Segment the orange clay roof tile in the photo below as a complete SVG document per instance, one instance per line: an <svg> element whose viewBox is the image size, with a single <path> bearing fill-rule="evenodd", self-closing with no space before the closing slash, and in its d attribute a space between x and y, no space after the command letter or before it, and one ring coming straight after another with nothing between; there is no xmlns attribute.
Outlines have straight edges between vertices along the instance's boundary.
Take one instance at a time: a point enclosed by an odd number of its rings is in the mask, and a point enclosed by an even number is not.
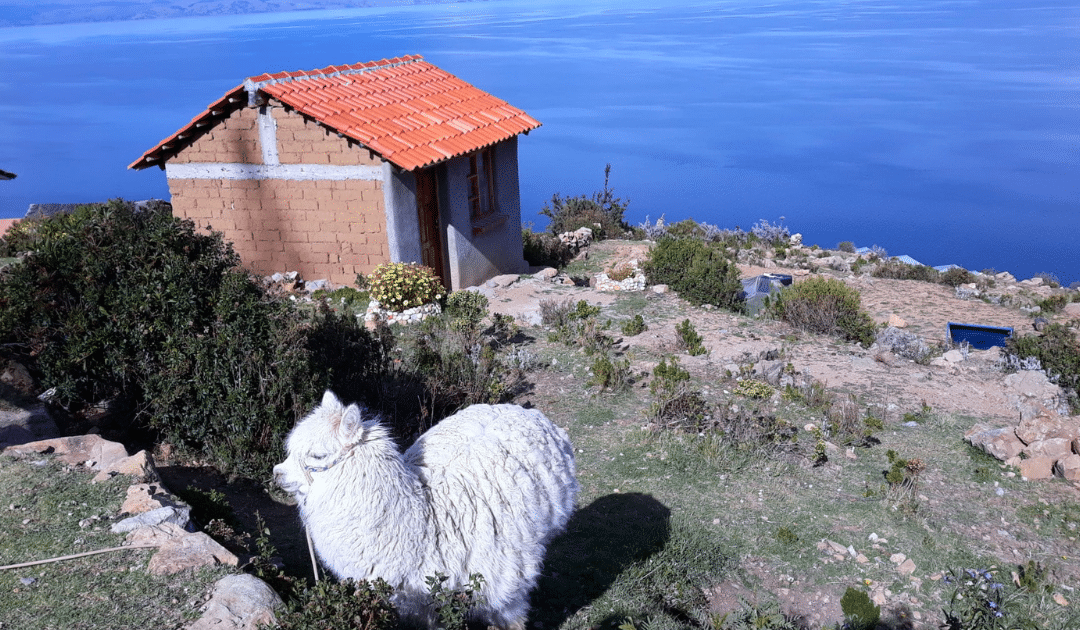
<svg viewBox="0 0 1080 630"><path fill-rule="evenodd" d="M474 151L539 127L540 123L521 110L430 64L417 55L303 71L268 73L252 77L213 103L187 125L145 153L128 168L139 169L163 164L211 128L227 114L249 103L272 99L333 131L360 143L400 168L414 170Z"/></svg>

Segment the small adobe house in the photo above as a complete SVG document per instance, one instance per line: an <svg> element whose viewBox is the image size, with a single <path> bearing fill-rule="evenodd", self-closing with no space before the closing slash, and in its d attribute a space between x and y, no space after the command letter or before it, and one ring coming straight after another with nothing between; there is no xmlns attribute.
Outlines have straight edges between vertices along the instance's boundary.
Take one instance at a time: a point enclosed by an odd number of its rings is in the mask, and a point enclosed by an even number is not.
<svg viewBox="0 0 1080 630"><path fill-rule="evenodd" d="M522 246L516 137L541 125L526 113L413 55L386 60L305 71L266 74L247 79L129 166L132 170L156 166L166 170L175 216L191 219L200 227L222 232L251 271L263 275L296 270L304 277L348 285L383 262L418 262L432 267L450 290L477 285L497 274L526 271Z"/></svg>

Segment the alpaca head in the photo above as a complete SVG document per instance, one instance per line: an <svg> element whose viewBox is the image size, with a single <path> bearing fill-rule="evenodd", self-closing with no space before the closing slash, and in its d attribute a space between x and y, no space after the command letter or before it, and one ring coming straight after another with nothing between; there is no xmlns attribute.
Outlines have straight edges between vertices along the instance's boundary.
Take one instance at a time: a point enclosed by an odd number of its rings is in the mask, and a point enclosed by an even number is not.
<svg viewBox="0 0 1080 630"><path fill-rule="evenodd" d="M302 503L309 491L315 475L326 471L341 462L355 446L373 437L372 433L377 432L381 435L385 432L372 420L365 422L364 415L356 403L345 407L336 396L328 390L324 394L322 401L312 412L298 422L289 435L286 442L287 459L274 467L274 480L281 488L293 495Z"/></svg>

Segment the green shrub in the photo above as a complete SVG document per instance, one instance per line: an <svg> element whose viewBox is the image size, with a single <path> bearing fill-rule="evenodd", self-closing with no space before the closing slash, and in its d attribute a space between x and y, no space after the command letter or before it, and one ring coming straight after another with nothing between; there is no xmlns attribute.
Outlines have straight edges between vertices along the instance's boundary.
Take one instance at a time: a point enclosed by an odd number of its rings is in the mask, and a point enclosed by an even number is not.
<svg viewBox="0 0 1080 630"><path fill-rule="evenodd" d="M1070 299L1067 294L1057 294L1038 301L1036 303L1040 308L1041 312L1048 313L1054 313L1059 312L1069 303Z"/></svg>
<svg viewBox="0 0 1080 630"><path fill-rule="evenodd" d="M703 345L703 339L689 319L684 319L684 321L676 325L677 346L692 356L697 356L707 353L706 349Z"/></svg>
<svg viewBox="0 0 1080 630"><path fill-rule="evenodd" d="M601 391L623 391L629 386L631 377L630 363L628 359L621 359L613 358L604 353L594 359L591 369L592 375L588 385L599 387Z"/></svg>
<svg viewBox="0 0 1080 630"><path fill-rule="evenodd" d="M413 263L385 263L377 266L368 278L370 294L383 308L398 312L440 300L445 293L440 280L431 268Z"/></svg>
<svg viewBox="0 0 1080 630"><path fill-rule="evenodd" d="M57 402L74 414L77 431L81 411L104 401L115 411L115 422L105 430L154 429L164 439L209 459L226 471L262 477L278 459L284 438L296 418L307 412L326 386L365 382L384 365L379 347L353 316L337 316L326 308L302 318L291 301L268 296L259 282L237 267L239 259L219 234L196 234L193 223L172 217L167 204L140 209L117 199L106 204L79 207L75 212L31 221L2 245L30 253L22 263L0 271L0 339L5 355L26 365L46 388L56 387ZM334 339L333 349L319 345L324 339ZM339 354L346 347L352 352L347 358Z"/></svg>
<svg viewBox="0 0 1080 630"><path fill-rule="evenodd" d="M642 333L648 329L641 314L635 314L634 317L622 324L621 329L622 334L629 336L635 336Z"/></svg>
<svg viewBox="0 0 1080 630"><path fill-rule="evenodd" d="M736 264L729 258L724 247L716 244L708 244L692 238L663 237L651 250L642 268L649 284L667 284L682 297L695 305L710 304L740 313L745 306L741 297L742 289Z"/></svg>
<svg viewBox="0 0 1080 630"><path fill-rule="evenodd" d="M523 244L523 257L532 266L563 268L570 262L574 254L569 245L563 242L556 236L546 233L537 233L528 228L522 230Z"/></svg>
<svg viewBox="0 0 1080 630"><path fill-rule="evenodd" d="M753 399L764 400L771 398L774 392L773 388L769 384L762 381L747 379L738 382L734 390L735 395L741 396Z"/></svg>
<svg viewBox="0 0 1080 630"><path fill-rule="evenodd" d="M689 372L679 366L677 358L672 356L669 364L665 358L653 369L653 378L650 384L650 392L654 398L649 410L649 418L661 428L677 428L692 432L698 432L704 429L709 415L708 403L704 399L700 392L691 388Z"/></svg>
<svg viewBox="0 0 1080 630"><path fill-rule="evenodd" d="M622 218L629 203L615 196L609 185L611 165L605 167L604 190L589 196L563 197L558 193L554 194L550 202L541 209L540 214L550 219L548 230L553 235L574 231L582 227L591 229L595 240L622 237L630 228Z"/></svg>
<svg viewBox="0 0 1080 630"><path fill-rule="evenodd" d="M837 250L847 253L855 253L856 249L854 243L851 241L842 241L837 246Z"/></svg>
<svg viewBox="0 0 1080 630"><path fill-rule="evenodd" d="M953 267L940 274L939 281L941 284L954 287L964 284L974 283L976 279L975 275L968 270L960 267Z"/></svg>
<svg viewBox="0 0 1080 630"><path fill-rule="evenodd" d="M833 278L814 277L782 290L769 302L769 311L776 317L798 328L819 334L838 335L849 341L857 342L867 347L874 341L875 325L867 313L861 310L861 301L858 291Z"/></svg>
<svg viewBox="0 0 1080 630"><path fill-rule="evenodd" d="M312 587L303 589L296 601L292 602L287 611L278 615L278 629L283 630L390 630L398 627L398 613L389 600L393 591L389 584L380 579L370 582L347 579L343 581L321 580Z"/></svg>
<svg viewBox="0 0 1080 630"><path fill-rule="evenodd" d="M476 330L487 313L489 302L487 297L476 291L461 290L450 293L446 300L444 311L453 327L460 330Z"/></svg>
<svg viewBox="0 0 1080 630"><path fill-rule="evenodd" d="M941 274L934 268L923 265L913 265L902 262L896 258L880 262L872 274L874 277L907 280L914 280L935 283L939 282Z"/></svg>
<svg viewBox="0 0 1080 630"><path fill-rule="evenodd" d="M432 414L426 421L411 426L403 423L402 428L420 432L439 419L465 406L480 403L504 403L522 380L522 372L505 364L497 348L501 340L482 333L478 328L467 328L444 312L440 316L426 318L420 325L407 327L398 334L396 352L400 359L396 374L398 378L413 379L421 384L422 390L411 395L421 397L421 414Z"/></svg>
<svg viewBox="0 0 1080 630"><path fill-rule="evenodd" d="M1050 324L1038 335L1034 335L1010 338L1007 342L1006 349L1007 356L1014 361L1022 361L1031 357L1036 358L1052 380L1064 389L1074 412L1080 412L1080 351L1080 344L1072 330L1061 324Z"/></svg>
<svg viewBox="0 0 1080 630"><path fill-rule="evenodd" d="M879 620L881 611L879 606L875 605L865 591L849 587L841 599L841 609L845 618L845 627L854 630L872 630L876 627Z"/></svg>
<svg viewBox="0 0 1080 630"><path fill-rule="evenodd" d="M425 581L429 589L429 594L433 601L438 622L437 626L439 630L466 630L470 612L477 606L483 602L479 594L482 589L484 582L483 576L478 573L471 574L469 583L454 589L448 589L442 585L449 578L440 572L433 576L426 576Z"/></svg>
<svg viewBox="0 0 1080 630"><path fill-rule="evenodd" d="M598 319L601 307L589 305L587 301L581 300L574 304L569 301L558 302L549 300L542 300L540 304L542 324L553 329L548 336L549 341L561 343L570 346L581 347L587 355L592 355L610 350L614 344L614 340L604 332L611 322L600 323Z"/></svg>

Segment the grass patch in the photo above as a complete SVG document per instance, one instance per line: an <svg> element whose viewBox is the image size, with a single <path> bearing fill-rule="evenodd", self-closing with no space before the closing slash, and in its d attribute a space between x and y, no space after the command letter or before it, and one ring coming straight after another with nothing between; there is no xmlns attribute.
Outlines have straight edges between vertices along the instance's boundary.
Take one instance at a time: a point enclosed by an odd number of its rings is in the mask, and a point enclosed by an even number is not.
<svg viewBox="0 0 1080 630"><path fill-rule="evenodd" d="M114 630L124 628L169 628L182 626L197 618L214 582L228 572L221 568L154 577L145 571L153 550L127 550L61 562L0 572L0 625L27 630L65 628ZM120 546L125 536L108 531L123 501L129 480L121 476L103 483L91 484L85 471L68 467L47 458L31 457L20 459L0 455L0 565L13 564Z"/></svg>

